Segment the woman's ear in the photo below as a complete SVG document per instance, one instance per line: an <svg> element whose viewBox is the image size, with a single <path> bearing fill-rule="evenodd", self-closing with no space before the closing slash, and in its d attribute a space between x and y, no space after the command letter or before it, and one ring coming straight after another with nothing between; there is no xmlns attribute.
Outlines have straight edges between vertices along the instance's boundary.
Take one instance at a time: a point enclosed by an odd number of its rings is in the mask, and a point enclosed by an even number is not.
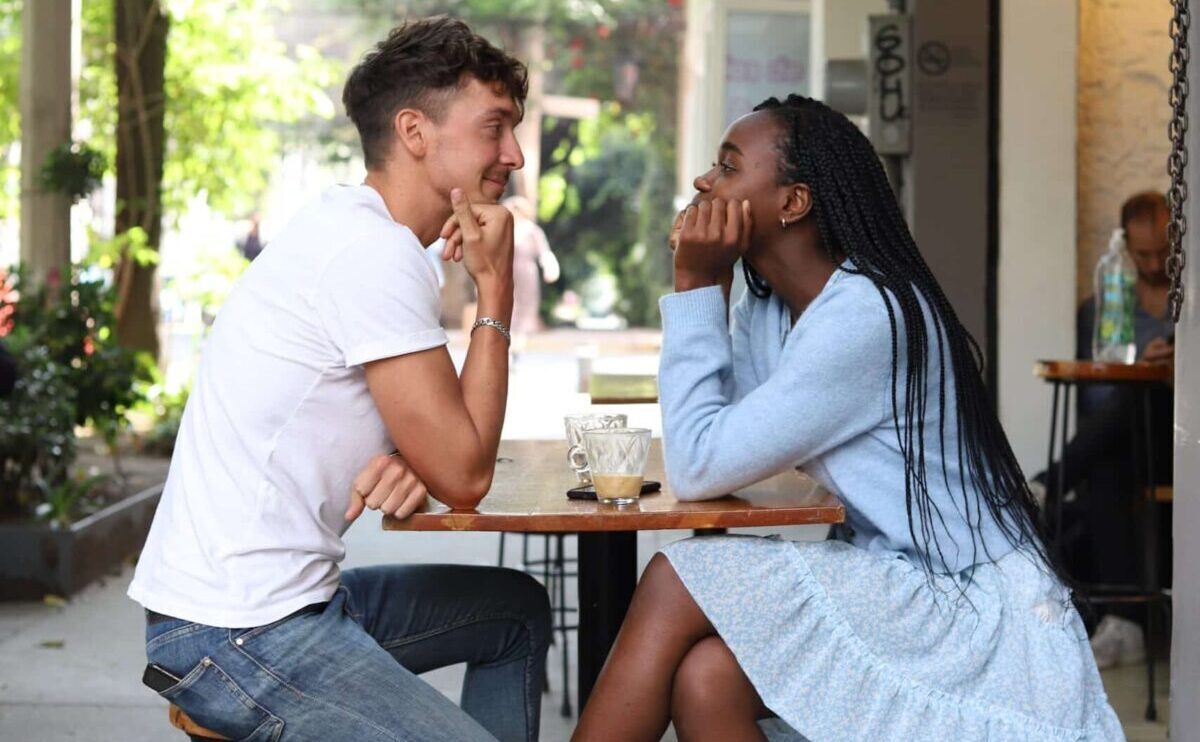
<svg viewBox="0 0 1200 742"><path fill-rule="evenodd" d="M791 184L787 189L781 217L788 225L801 220L808 216L812 208L812 195L809 186L805 184Z"/></svg>
<svg viewBox="0 0 1200 742"><path fill-rule="evenodd" d="M420 111L406 108L397 112L393 119L393 132L396 142L407 150L412 157L419 158L424 156L428 148L427 117Z"/></svg>

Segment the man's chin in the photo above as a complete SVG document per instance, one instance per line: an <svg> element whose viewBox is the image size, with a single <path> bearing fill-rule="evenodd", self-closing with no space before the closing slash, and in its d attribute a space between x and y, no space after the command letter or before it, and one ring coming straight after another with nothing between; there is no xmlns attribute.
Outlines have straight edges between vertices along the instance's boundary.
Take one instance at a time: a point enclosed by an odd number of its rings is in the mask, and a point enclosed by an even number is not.
<svg viewBox="0 0 1200 742"><path fill-rule="evenodd" d="M484 180L480 189L482 199L489 203L497 203L503 196L507 185L488 180Z"/></svg>

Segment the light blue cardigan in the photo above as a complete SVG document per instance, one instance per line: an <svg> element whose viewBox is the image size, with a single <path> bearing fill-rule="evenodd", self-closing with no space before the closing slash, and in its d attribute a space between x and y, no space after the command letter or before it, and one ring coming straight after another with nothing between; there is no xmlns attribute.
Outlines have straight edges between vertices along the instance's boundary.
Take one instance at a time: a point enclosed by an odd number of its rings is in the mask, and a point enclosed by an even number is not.
<svg viewBox="0 0 1200 742"><path fill-rule="evenodd" d="M722 291L715 286L664 296L660 301L664 335L659 378L667 478L676 497L688 500L712 499L799 464L846 505L846 532L851 543L875 553L899 555L919 564L922 538L918 512L914 509L915 542L910 532L906 508L904 465L892 412L892 333L882 295L868 278L838 270L792 327L789 310L775 294L761 300L748 292L735 308L729 324ZM957 573L977 563L997 560L1013 549L985 507L981 514L968 476L966 498L961 487L952 373L946 378L945 456L939 442L939 348L930 315L926 307L929 352L924 436L928 489L941 515L932 518L942 560L930 541L934 571ZM900 352L897 393L903 427L905 375L904 322L893 296ZM977 548L972 548L971 529L975 528Z"/></svg>

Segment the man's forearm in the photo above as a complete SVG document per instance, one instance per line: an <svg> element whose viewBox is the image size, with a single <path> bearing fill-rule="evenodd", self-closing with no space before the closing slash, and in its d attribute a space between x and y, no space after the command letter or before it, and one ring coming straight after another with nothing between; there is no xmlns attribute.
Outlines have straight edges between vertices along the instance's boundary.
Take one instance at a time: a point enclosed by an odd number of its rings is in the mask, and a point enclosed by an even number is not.
<svg viewBox="0 0 1200 742"><path fill-rule="evenodd" d="M476 430L481 447L492 464L497 449L503 424L507 401L509 341L494 328L482 326L470 334L468 351L460 379L464 402ZM510 325L513 305L512 280L512 276L479 286L478 317L490 317L503 323L506 327Z"/></svg>

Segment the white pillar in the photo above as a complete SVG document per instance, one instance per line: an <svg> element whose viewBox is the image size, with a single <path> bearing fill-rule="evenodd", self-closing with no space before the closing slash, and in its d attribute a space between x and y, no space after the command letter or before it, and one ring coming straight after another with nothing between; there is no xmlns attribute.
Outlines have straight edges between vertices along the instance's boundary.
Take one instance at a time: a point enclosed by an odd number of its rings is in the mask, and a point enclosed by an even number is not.
<svg viewBox="0 0 1200 742"><path fill-rule="evenodd" d="M1176 330L1175 428L1173 541L1174 555L1171 667L1171 689L1170 728L1174 739L1194 740L1200 737L1200 687L1200 538L1200 443L1200 282L1200 179L1197 175L1196 160L1200 150L1200 87L1192 85L1187 105L1191 125L1187 132L1186 141L1192 160L1185 173L1190 195L1185 207L1188 221L1185 248L1188 257L1184 280L1186 289L1184 309ZM1200 48L1200 25L1193 16L1189 37L1193 57L1189 65L1188 78L1192 84L1200 80L1195 52Z"/></svg>
<svg viewBox="0 0 1200 742"><path fill-rule="evenodd" d="M998 387L1001 420L1024 472L1030 476L1045 467L1051 403L1049 388L1032 376L1033 363L1039 358L1071 358L1074 354L1076 227L1076 100L1077 6L1073 3L1047 3L1042 0L1007 0L1001 4L999 188L998 345Z"/></svg>
<svg viewBox="0 0 1200 742"><path fill-rule="evenodd" d="M527 63L529 87L524 118L516 133L525 161L523 169L516 174L520 181L519 193L527 198L536 212L538 201L538 183L540 176L540 153L543 112L545 43L545 28L541 22L524 27L520 32L522 59Z"/></svg>
<svg viewBox="0 0 1200 742"><path fill-rule="evenodd" d="M65 195L45 191L38 183L48 152L70 140L72 116L71 50L72 0L38 0L24 3L22 14L22 52L20 78L21 144L21 263L40 279L53 269L64 271L70 265L70 201Z"/></svg>

